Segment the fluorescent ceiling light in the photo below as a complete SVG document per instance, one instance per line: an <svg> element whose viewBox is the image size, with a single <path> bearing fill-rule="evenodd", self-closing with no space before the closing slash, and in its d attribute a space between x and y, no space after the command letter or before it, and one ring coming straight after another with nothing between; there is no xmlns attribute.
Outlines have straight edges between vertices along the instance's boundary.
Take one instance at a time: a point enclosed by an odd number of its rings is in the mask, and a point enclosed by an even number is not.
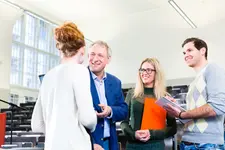
<svg viewBox="0 0 225 150"><path fill-rule="evenodd" d="M170 0L168 1L169 3L180 15L192 28L197 28L197 27L192 21L184 12L174 1L175 0Z"/></svg>

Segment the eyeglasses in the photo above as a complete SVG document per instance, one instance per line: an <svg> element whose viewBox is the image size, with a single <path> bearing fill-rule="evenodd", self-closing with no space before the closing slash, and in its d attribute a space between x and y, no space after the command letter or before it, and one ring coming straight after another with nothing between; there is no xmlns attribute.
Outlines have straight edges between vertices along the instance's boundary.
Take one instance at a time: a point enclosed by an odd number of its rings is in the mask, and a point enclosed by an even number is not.
<svg viewBox="0 0 225 150"><path fill-rule="evenodd" d="M145 68L140 68L139 71L142 75L145 71L147 74L151 74L153 71L157 71L156 70L149 68L143 69Z"/></svg>

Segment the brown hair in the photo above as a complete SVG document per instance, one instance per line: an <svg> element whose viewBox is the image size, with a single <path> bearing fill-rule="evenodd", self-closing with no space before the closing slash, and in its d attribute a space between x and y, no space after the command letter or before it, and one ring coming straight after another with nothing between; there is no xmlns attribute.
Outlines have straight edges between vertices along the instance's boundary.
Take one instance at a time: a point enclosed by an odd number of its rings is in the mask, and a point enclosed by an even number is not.
<svg viewBox="0 0 225 150"><path fill-rule="evenodd" d="M205 57L207 61L208 52L208 48L206 42L201 39L193 37L192 38L188 38L182 43L182 47L184 47L184 45L190 42L193 42L194 46L195 46L195 48L199 50L204 47L206 49L205 56Z"/></svg>
<svg viewBox="0 0 225 150"><path fill-rule="evenodd" d="M81 47L85 46L85 43L84 36L80 30L77 27L74 23L70 22L67 22L62 25L56 28L55 31L55 40L57 41L56 46L59 50L63 52L63 53L66 57L70 57L75 55Z"/></svg>

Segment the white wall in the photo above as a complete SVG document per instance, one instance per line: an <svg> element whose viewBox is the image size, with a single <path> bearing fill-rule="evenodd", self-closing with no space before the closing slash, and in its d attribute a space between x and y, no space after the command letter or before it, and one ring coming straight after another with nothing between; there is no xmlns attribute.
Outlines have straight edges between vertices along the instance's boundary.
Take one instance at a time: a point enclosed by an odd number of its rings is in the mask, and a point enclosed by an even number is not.
<svg viewBox="0 0 225 150"><path fill-rule="evenodd" d="M225 59L223 58L225 55L223 42L225 37L224 31L225 20L221 21L202 28L192 29L188 29L160 28L162 29L153 28L144 25L140 26L140 23L134 24L129 25L131 26L126 26L127 30L120 30L120 34L118 34L111 39L107 39L107 41L111 47L113 52L112 61L107 70L112 73L119 77L124 84L130 83L134 83L136 80L137 71L140 63L144 58L149 57L155 57L159 59L165 71L167 79L176 82L172 79L177 79L190 78L195 76L194 72L191 68L187 67L183 59L183 57L181 45L184 40L189 37L197 37L202 38L208 43L209 51L209 61L218 63L220 65L225 68ZM95 32L91 33L92 23L89 29L88 27L82 29L85 31L86 36L96 38L101 36ZM106 34L102 33L102 37L107 37ZM107 27L108 27L108 24L103 24Z"/></svg>
<svg viewBox="0 0 225 150"><path fill-rule="evenodd" d="M9 100L10 86L10 76L11 54L12 34L13 25L18 17L21 15L21 11L15 9L11 7L6 5L7 4L0 3L0 73L0 99L7 100ZM0 103L0 107L6 107L7 105Z"/></svg>
<svg viewBox="0 0 225 150"><path fill-rule="evenodd" d="M24 103L26 102L25 100L25 96L29 97L33 97L35 100L38 96L38 90L34 89L30 89L18 86L11 86L10 89L10 93L19 95L18 104L20 103Z"/></svg>
<svg viewBox="0 0 225 150"><path fill-rule="evenodd" d="M147 57L155 57L159 59L165 71L167 79L169 80L168 85L177 84L188 84L195 75L194 71L190 68L187 67L183 60L181 44L185 38L196 36L205 39L209 47L209 61L213 61L219 64L225 68L225 59L222 57L225 56L223 41L224 39L225 31L223 27L225 24L225 20L212 24L203 28L192 29L188 28L189 26L185 24L183 28L176 29L172 27L175 23L171 23L169 28L156 27L152 28L149 24L145 24L142 22L134 21L131 23L125 22L123 24L121 19L119 24L113 24L115 21L104 20L101 22L87 22L85 26L80 25L80 26L86 37L92 40L106 40L109 44L112 50L112 61L107 68L107 70L121 79L124 85L123 87L133 86L136 80L137 71L142 60ZM10 73L11 48L12 34L12 27L16 19L21 15L20 11L0 3L0 33L0 44L0 98L8 100L10 90L13 94L19 94L22 102L24 101L23 97L26 96L37 97L38 91L15 87L10 87L9 81ZM148 18L149 22L152 19Z"/></svg>

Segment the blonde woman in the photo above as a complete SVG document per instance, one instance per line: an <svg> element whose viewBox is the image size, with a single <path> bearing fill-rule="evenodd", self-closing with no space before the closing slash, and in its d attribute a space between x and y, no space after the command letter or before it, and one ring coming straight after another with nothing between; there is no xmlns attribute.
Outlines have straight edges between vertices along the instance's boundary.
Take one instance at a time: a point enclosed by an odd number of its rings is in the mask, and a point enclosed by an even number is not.
<svg viewBox="0 0 225 150"><path fill-rule="evenodd" d="M129 114L126 120L122 121L121 126L122 130L127 138L127 142L126 149L129 150L139 150L137 149L146 150L164 150L165 146L164 143L164 139L168 137L173 136L176 132L176 123L175 118L168 116L165 110L161 107L155 104L155 100L161 98L167 94L165 86L165 81L164 74L161 68L161 66L158 60L154 58L148 58L143 60L140 66L138 76L138 80L136 84L135 89L129 91L126 97L126 101L129 107Z"/></svg>

